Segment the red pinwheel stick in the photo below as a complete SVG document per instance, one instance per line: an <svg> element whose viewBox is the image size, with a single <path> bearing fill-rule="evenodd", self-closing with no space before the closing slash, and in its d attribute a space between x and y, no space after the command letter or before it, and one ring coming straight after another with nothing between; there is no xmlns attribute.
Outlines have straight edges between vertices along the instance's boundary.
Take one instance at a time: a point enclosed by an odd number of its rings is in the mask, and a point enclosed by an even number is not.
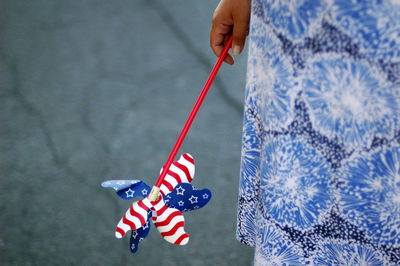
<svg viewBox="0 0 400 266"><path fill-rule="evenodd" d="M190 114L187 119L185 124L182 129L180 134L169 156L157 181L152 191L149 196L149 200L153 201L157 200L160 187L167 173L183 142L194 120L196 115L202 104L222 64L225 59L232 44L232 36L230 36L220 56L214 66L200 94Z"/></svg>

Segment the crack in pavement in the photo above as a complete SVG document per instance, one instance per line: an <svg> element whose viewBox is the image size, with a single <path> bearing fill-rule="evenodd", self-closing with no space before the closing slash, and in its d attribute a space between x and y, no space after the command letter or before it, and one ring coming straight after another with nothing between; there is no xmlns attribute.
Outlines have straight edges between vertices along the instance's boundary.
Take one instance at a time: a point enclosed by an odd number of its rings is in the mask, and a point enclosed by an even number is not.
<svg viewBox="0 0 400 266"><path fill-rule="evenodd" d="M98 143L102 150L106 155L108 158L111 153L111 149L109 145L104 139L102 135L100 135L98 131L93 124L91 118L90 120L91 108L90 109L91 104L90 89L96 86L98 78L99 77L94 77L94 81L84 88L83 87L82 106L82 111L80 116L83 127L84 128L86 129L88 133L92 135L92 136Z"/></svg>
<svg viewBox="0 0 400 266"><path fill-rule="evenodd" d="M199 61L201 66L207 71L211 70L213 66L204 54L196 48L190 38L183 30L176 21L171 13L157 0L149 0L148 3L153 6L154 10L156 10L169 28L172 32L189 52ZM232 97L229 93L221 79L217 76L214 81L216 86L220 88L218 90L223 100L241 116L243 113L243 109L242 104Z"/></svg>
<svg viewBox="0 0 400 266"><path fill-rule="evenodd" d="M52 159L54 164L58 166L66 172L66 174L71 175L81 183L86 183L84 184L89 185L88 183L84 182L84 177L73 169L59 154L56 148L56 145L54 141L51 133L43 116L37 108L27 100L25 96L21 92L19 88L19 83L18 76L19 78L18 67L15 58L11 59L4 56L1 56L7 64L10 70L12 82L13 95L20 104L27 114L33 117L38 121L38 125L43 134L46 146L49 150Z"/></svg>
<svg viewBox="0 0 400 266"><path fill-rule="evenodd" d="M18 68L16 60L7 58L5 61L10 69L13 93L12 95L25 111L29 115L36 119L38 122L38 126L42 133L43 134L46 146L49 150L51 158L55 165L56 165L65 172L67 176L70 176L74 178L77 183L86 185L88 187L92 187L92 184L86 181L87 179L81 174L71 167L62 157L57 150L56 145L53 139L51 131L50 131L44 118L40 111L31 103L29 102L20 90L18 76L19 78ZM113 195L115 193L108 193L105 191L107 193L102 193L102 197L109 199L113 207L114 217L120 217L121 215L118 210L120 209L118 198ZM4 55L0 54L0 58L5 59ZM94 131L88 130L90 133L95 134ZM104 174L109 169L103 169ZM101 141L94 136L94 138L101 142ZM110 153L106 153L107 158ZM108 146L103 148L108 149Z"/></svg>

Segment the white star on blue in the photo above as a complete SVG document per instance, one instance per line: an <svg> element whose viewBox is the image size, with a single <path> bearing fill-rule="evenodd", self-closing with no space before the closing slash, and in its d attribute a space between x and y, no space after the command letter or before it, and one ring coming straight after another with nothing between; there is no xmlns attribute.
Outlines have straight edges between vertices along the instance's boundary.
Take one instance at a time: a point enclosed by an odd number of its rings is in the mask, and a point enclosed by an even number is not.
<svg viewBox="0 0 400 266"><path fill-rule="evenodd" d="M145 225L144 224L143 229L147 229L149 225L149 224L148 220Z"/></svg>
<svg viewBox="0 0 400 266"><path fill-rule="evenodd" d="M135 191L130 188L125 192L128 198L129 197L133 197L133 196L135 192Z"/></svg>
<svg viewBox="0 0 400 266"><path fill-rule="evenodd" d="M193 204L198 202L198 197L195 197L193 194L188 200Z"/></svg>
<svg viewBox="0 0 400 266"><path fill-rule="evenodd" d="M185 189L180 186L176 188L177 194L178 195L184 195L184 193Z"/></svg>

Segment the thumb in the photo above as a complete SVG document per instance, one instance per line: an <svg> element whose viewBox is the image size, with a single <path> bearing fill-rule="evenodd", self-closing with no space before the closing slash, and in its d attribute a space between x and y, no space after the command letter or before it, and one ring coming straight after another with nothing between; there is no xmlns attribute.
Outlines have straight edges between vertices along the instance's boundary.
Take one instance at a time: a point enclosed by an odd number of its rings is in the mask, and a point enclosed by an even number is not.
<svg viewBox="0 0 400 266"><path fill-rule="evenodd" d="M236 55L240 54L243 49L245 42L246 37L247 35L248 25L247 21L236 21L238 22L234 23L233 30L232 52Z"/></svg>

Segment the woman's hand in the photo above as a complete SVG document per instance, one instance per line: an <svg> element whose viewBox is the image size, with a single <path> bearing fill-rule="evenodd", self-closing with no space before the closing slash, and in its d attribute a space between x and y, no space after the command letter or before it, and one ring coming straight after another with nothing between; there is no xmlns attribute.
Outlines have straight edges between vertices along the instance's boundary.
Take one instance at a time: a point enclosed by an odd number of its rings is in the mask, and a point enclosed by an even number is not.
<svg viewBox="0 0 400 266"><path fill-rule="evenodd" d="M221 0L214 12L210 34L210 45L216 56L219 56L223 49L225 43L229 36L229 35L233 34L232 50L233 54L237 55L240 54L243 49L248 32L250 16L250 0ZM224 61L232 65L234 62L233 58L229 53Z"/></svg>

